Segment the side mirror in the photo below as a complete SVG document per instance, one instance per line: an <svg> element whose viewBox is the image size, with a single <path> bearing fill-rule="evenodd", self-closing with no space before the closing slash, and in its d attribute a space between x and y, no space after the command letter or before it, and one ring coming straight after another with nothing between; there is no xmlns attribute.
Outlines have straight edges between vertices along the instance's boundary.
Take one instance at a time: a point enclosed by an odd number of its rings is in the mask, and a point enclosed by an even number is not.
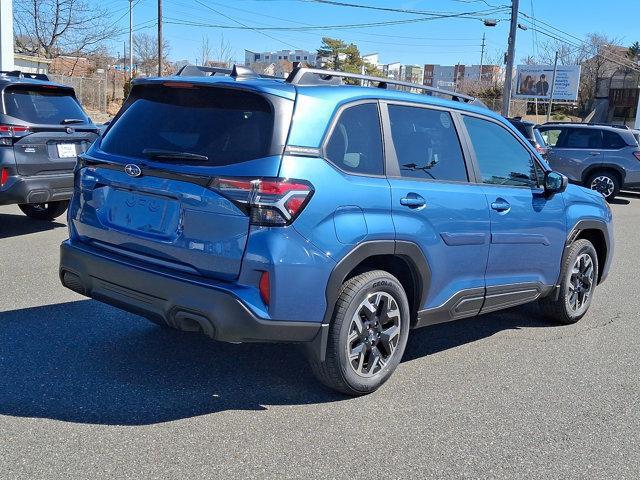
<svg viewBox="0 0 640 480"><path fill-rule="evenodd" d="M564 175L558 172L550 171L546 172L544 180L544 189L546 194L552 194L564 192L566 190L568 183L568 178Z"/></svg>

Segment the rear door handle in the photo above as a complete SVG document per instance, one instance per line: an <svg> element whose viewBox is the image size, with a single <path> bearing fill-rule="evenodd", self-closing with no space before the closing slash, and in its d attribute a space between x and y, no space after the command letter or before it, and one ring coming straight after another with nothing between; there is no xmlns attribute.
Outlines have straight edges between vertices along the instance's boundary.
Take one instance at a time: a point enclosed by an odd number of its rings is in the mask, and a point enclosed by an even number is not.
<svg viewBox="0 0 640 480"><path fill-rule="evenodd" d="M400 204L408 207L414 209L426 206L426 202L424 198L418 194L412 192L403 197L400 200Z"/></svg>
<svg viewBox="0 0 640 480"><path fill-rule="evenodd" d="M588 153L590 154L588 155L595 156L602 154L599 152L592 152L594 151Z"/></svg>
<svg viewBox="0 0 640 480"><path fill-rule="evenodd" d="M508 211L510 208L510 204L505 200L501 198L497 198L492 204L491 202L491 208L496 211L501 212Z"/></svg>

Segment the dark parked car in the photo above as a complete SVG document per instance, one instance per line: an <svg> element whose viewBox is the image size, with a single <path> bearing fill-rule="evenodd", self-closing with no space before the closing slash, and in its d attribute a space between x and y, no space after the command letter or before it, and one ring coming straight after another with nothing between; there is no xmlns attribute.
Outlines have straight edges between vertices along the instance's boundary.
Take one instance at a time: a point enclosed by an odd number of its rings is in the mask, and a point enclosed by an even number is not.
<svg viewBox="0 0 640 480"><path fill-rule="evenodd" d="M622 187L637 188L640 184L640 148L632 131L626 127L615 125L568 123L552 122L537 126L549 148L547 160L554 169L568 176L571 181L598 191L608 200L613 200Z"/></svg>
<svg viewBox="0 0 640 480"><path fill-rule="evenodd" d="M14 71L0 73L0 93L3 99L0 109L0 205L15 204L29 217L44 220L51 220L63 214L73 191L73 172L78 154L83 153L98 136L98 131L77 100L73 89L67 86L50 82L45 75L25 74Z"/></svg>
<svg viewBox="0 0 640 480"><path fill-rule="evenodd" d="M532 122L520 119L522 118L520 117L507 118L511 124L515 126L517 130L525 136L525 137L544 158L547 152L547 146L540 132L535 128L536 124Z"/></svg>

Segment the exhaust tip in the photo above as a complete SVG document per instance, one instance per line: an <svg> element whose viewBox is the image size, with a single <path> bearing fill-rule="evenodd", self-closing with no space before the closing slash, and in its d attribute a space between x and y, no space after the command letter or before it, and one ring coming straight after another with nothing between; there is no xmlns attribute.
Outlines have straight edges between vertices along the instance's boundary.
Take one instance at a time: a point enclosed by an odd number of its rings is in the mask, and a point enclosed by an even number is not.
<svg viewBox="0 0 640 480"><path fill-rule="evenodd" d="M62 284L66 287L75 292L86 296L86 291L79 276L76 274L65 270L62 274Z"/></svg>

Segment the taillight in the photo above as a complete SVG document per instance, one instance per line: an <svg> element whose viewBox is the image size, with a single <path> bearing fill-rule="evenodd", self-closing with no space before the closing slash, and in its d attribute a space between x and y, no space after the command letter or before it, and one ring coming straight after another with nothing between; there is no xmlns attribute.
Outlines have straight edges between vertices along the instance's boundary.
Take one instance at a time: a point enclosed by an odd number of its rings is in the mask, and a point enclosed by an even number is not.
<svg viewBox="0 0 640 480"><path fill-rule="evenodd" d="M261 298L266 305L269 305L270 301L270 283L269 272L263 271L260 278L259 285L259 291Z"/></svg>
<svg viewBox="0 0 640 480"><path fill-rule="evenodd" d="M543 156L547 154L548 150L546 147L543 147L539 145L538 145L534 147L537 151L539 153Z"/></svg>
<svg viewBox="0 0 640 480"><path fill-rule="evenodd" d="M3 167L0 173L0 187L3 187L6 183L8 179L8 169Z"/></svg>
<svg viewBox="0 0 640 480"><path fill-rule="evenodd" d="M30 133L30 129L28 126L16 125L0 124L0 145L13 145L13 139L22 137Z"/></svg>
<svg viewBox="0 0 640 480"><path fill-rule="evenodd" d="M302 211L313 194L313 188L310 183L302 180L288 179L275 179L215 178L210 182L209 187L217 191L246 210L251 219L251 223L255 225L274 226L282 226L290 224Z"/></svg>
<svg viewBox="0 0 640 480"><path fill-rule="evenodd" d="M636 159L640 160L640 151L637 151L633 152L633 153L636 158Z"/></svg>

